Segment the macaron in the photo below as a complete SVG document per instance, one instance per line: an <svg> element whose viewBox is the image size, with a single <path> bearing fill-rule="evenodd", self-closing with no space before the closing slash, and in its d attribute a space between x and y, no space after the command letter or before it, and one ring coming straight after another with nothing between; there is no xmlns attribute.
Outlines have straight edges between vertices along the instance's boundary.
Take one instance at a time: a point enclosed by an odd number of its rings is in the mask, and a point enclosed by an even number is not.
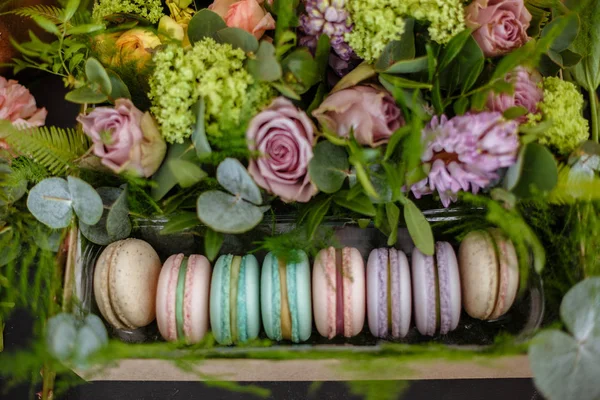
<svg viewBox="0 0 600 400"><path fill-rule="evenodd" d="M203 255L191 255L187 257L182 254L177 254L169 257L163 266L159 276L156 301L156 317L159 330L165 340L172 341L184 339L189 343L197 343L203 338L208 329L209 317L209 300L211 269L209 261Z"/></svg>
<svg viewBox="0 0 600 400"><path fill-rule="evenodd" d="M96 264L93 283L95 299L101 314L108 323L115 328L125 330L133 330L150 324L155 318L155 305L158 280L162 264L156 251L145 241L130 238L112 243L103 250Z"/></svg>
<svg viewBox="0 0 600 400"><path fill-rule="evenodd" d="M259 292L260 280L258 263L254 255L236 256L230 254L220 256L215 265L211 281L210 298L210 323L215 338L218 343L226 345L237 343L242 343L257 337L260 329L260 296Z"/></svg>
<svg viewBox="0 0 600 400"><path fill-rule="evenodd" d="M458 264L455 252L449 242L436 242L434 256L424 255L416 246L412 253L412 281L415 321L418 330L422 335L433 336L438 330L440 334L445 334L457 328L460 319L461 309L461 290Z"/></svg>
<svg viewBox="0 0 600 400"><path fill-rule="evenodd" d="M508 311L514 302L519 287L519 271L518 260L514 246L510 240L498 229L490 229L486 231L474 231L466 235L459 248L459 261L462 283L463 301L464 309L471 317L483 320L497 319Z"/></svg>
<svg viewBox="0 0 600 400"><path fill-rule="evenodd" d="M408 260L404 252L391 248L381 248L372 250L369 256L367 264L367 316L369 328L373 336L381 338L390 337L396 338L405 337L409 330L412 312L412 299L411 278Z"/></svg>
<svg viewBox="0 0 600 400"><path fill-rule="evenodd" d="M314 263L312 280L313 286L313 311L316 328L321 335L330 339L338 335L342 335L346 337L352 337L360 333L364 325L366 310L366 296L364 260L357 249L348 247L341 249L330 247L320 251L317 255Z"/></svg>
<svg viewBox="0 0 600 400"><path fill-rule="evenodd" d="M269 253L265 257L261 273L261 312L264 329L268 337L273 340L290 340L295 343L305 341L310 337L312 330L312 311L310 266L307 255L304 251L299 250L295 252L294 259L286 262Z"/></svg>

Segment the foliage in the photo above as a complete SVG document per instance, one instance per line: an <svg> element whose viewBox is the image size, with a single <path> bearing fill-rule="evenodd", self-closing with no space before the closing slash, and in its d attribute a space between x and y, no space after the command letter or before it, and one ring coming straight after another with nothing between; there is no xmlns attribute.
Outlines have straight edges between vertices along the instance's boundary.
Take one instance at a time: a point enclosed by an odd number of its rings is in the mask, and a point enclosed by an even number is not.
<svg viewBox="0 0 600 400"><path fill-rule="evenodd" d="M115 14L133 14L145 19L156 24L163 15L161 0L97 0L94 5L93 14L93 19L99 22L105 17Z"/></svg>

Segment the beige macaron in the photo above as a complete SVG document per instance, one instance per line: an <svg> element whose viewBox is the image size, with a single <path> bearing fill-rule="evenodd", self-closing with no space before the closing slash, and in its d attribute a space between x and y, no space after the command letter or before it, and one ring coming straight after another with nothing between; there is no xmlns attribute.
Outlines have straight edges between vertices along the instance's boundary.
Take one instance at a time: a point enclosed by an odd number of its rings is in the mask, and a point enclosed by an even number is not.
<svg viewBox="0 0 600 400"><path fill-rule="evenodd" d="M458 254L463 303L464 309L471 317L484 320L496 319L508 312L515 299L519 283L519 276L518 261L514 245L499 229L490 229L486 231L476 231L468 233L461 243Z"/></svg>
<svg viewBox="0 0 600 400"><path fill-rule="evenodd" d="M155 304L157 285L162 264L156 251L146 242L138 239L125 239L111 244L104 249L97 262L94 274L94 291L96 302L101 313L108 323L118 329L130 330L149 325L155 318Z"/></svg>

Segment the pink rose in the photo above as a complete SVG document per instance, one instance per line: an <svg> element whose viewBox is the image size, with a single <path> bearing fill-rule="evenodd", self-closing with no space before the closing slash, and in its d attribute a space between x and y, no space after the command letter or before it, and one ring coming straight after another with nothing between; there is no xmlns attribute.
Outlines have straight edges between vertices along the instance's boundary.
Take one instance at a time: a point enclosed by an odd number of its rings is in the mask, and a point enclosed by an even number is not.
<svg viewBox="0 0 600 400"><path fill-rule="evenodd" d="M222 17L225 21L228 27L235 27L243 29L253 34L258 40L264 35L265 31L275 29L275 21L270 13L266 12L262 5L265 0L243 0L239 1L231 0L215 0L208 8Z"/></svg>
<svg viewBox="0 0 600 400"><path fill-rule="evenodd" d="M0 119L4 120L8 120L14 125L20 128L37 127L44 125L47 114L46 108L37 108L35 99L31 94L28 89L21 85L16 80L8 80L0 76Z"/></svg>
<svg viewBox="0 0 600 400"><path fill-rule="evenodd" d="M487 57L491 57L505 54L521 46L530 39L527 34L527 30L532 17L524 4L524 0L474 0L466 9L466 22L468 27L476 29L473 33L473 36Z"/></svg>
<svg viewBox="0 0 600 400"><path fill-rule="evenodd" d="M541 75L536 71L531 71L522 67L517 67L514 71L506 75L505 80L514 84L514 94L489 92L487 103L487 108L491 111L496 111L503 112L512 107L518 106L523 107L530 113L534 114L538 112L537 105L543 98L543 91L538 85L542 80ZM517 119L518 122L523 123L528 119L525 115Z"/></svg>
<svg viewBox="0 0 600 400"><path fill-rule="evenodd" d="M335 133L341 137L349 137L350 130L358 142L364 145L375 147L386 143L394 132L404 124L404 119L392 96L386 91L381 88L370 86L357 86L341 90L327 97L319 107L311 113L323 127Z"/></svg>
<svg viewBox="0 0 600 400"><path fill-rule="evenodd" d="M117 99L114 108L104 107L97 108L87 115L81 115L76 119L82 124L84 132L93 140L93 153L100 158L103 165L118 173L129 171L145 177L151 176L159 167L166 153L166 145L159 133L156 123L149 113L143 113L133 105L129 99Z"/></svg>
<svg viewBox="0 0 600 400"><path fill-rule="evenodd" d="M271 193L276 195L286 202L308 202L317 192L316 186L311 182L308 172L308 165L313 155L314 127L307 114L298 109L286 98L278 97L272 102L270 106L252 119L246 133L249 149L260 153L259 158L250 161L248 170L257 184Z"/></svg>

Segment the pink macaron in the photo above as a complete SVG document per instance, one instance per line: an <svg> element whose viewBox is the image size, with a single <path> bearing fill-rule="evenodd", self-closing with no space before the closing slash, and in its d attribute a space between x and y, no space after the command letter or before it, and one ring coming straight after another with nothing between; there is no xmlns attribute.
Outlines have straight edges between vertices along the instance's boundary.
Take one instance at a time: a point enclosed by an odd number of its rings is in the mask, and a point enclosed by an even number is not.
<svg viewBox="0 0 600 400"><path fill-rule="evenodd" d="M312 279L313 291L313 313L317 330L321 335L330 339L338 335L342 335L346 337L352 337L360 333L364 325L366 309L365 289L365 272L363 258L357 249L348 247L341 249L330 247L320 251L317 255L314 263Z"/></svg>
<svg viewBox="0 0 600 400"><path fill-rule="evenodd" d="M434 336L438 330L440 334L446 334L456 328L460 319L461 309L461 288L458 264L455 252L451 245L446 242L436 242L434 256L426 256L415 247L412 254L412 275L415 321L418 331L423 335Z"/></svg>
<svg viewBox="0 0 600 400"><path fill-rule="evenodd" d="M181 254L171 255L166 261L159 276L156 303L156 317L160 333L167 341L175 341L185 339L189 344L198 342L203 338L209 327L209 294L211 278L211 267L209 261L203 255L192 255L188 258Z"/></svg>
<svg viewBox="0 0 600 400"><path fill-rule="evenodd" d="M371 251L367 264L367 314L369 328L373 336L383 338L387 337L398 338L406 336L410 327L412 311L412 299L411 278L408 260L404 252L391 248L382 248Z"/></svg>

